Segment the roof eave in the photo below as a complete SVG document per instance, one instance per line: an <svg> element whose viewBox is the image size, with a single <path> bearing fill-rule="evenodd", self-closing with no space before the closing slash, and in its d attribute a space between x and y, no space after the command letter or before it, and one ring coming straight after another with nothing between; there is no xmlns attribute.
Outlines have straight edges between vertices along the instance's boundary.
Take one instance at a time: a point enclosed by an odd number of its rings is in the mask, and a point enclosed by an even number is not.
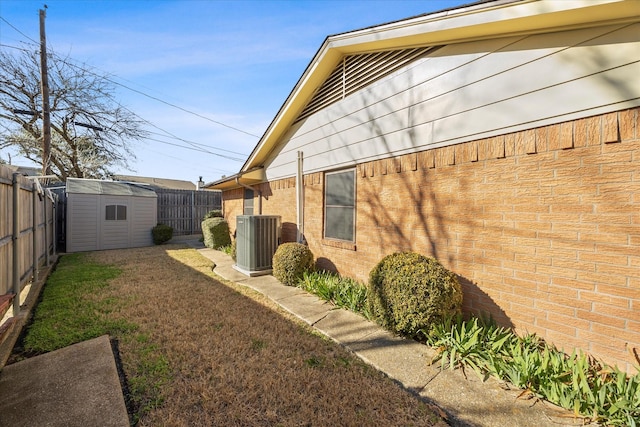
<svg viewBox="0 0 640 427"><path fill-rule="evenodd" d="M264 168L258 167L232 175L210 183L206 183L203 187L205 189L216 190L220 190L224 191L243 187L244 184L249 186L258 184L265 181L265 175Z"/></svg>
<svg viewBox="0 0 640 427"><path fill-rule="evenodd" d="M640 15L640 2L633 0L568 0L560 2L549 0L499 0L495 2L478 4L416 17L327 37L243 166L241 172L262 166L270 153L313 95L315 90L333 70L343 55L421 46L432 46L513 35L537 33L552 30L556 31L583 27L596 24L601 25L637 20Z"/></svg>

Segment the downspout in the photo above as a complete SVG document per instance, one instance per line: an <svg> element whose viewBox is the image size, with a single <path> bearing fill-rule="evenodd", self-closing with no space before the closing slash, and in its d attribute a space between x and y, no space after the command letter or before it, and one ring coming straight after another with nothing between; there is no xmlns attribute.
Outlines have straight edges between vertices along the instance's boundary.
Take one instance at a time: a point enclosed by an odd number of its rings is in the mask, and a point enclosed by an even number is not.
<svg viewBox="0 0 640 427"><path fill-rule="evenodd" d="M296 186L296 196L297 218L297 243L304 243L305 240L304 235L304 193L303 170L303 152L298 150L297 155L297 163Z"/></svg>
<svg viewBox="0 0 640 427"><path fill-rule="evenodd" d="M262 192L259 190L257 191L258 195L258 214L262 216ZM245 188L255 192L255 188L252 187L247 185L240 182L240 175L235 178L236 185L237 184Z"/></svg>

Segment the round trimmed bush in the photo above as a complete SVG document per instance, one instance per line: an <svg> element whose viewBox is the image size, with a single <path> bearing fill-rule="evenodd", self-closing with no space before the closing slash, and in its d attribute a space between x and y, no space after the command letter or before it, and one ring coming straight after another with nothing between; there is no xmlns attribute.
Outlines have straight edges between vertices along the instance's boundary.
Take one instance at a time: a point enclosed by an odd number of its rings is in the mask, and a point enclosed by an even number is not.
<svg viewBox="0 0 640 427"><path fill-rule="evenodd" d="M392 331L404 335L415 337L428 333L432 325L450 315L456 315L461 312L462 296L461 288L456 276L435 259L412 252L401 252L388 255L379 262L370 273L367 295L367 307L372 319Z"/></svg>
<svg viewBox="0 0 640 427"><path fill-rule="evenodd" d="M158 223L155 227L152 228L152 236L154 244L159 245L171 240L173 233L173 228L167 225Z"/></svg>
<svg viewBox="0 0 640 427"><path fill-rule="evenodd" d="M305 245L293 242L290 242L279 245L273 257L273 276L285 285L296 286L303 276L304 272L312 271L314 267L314 256L310 249Z"/></svg>

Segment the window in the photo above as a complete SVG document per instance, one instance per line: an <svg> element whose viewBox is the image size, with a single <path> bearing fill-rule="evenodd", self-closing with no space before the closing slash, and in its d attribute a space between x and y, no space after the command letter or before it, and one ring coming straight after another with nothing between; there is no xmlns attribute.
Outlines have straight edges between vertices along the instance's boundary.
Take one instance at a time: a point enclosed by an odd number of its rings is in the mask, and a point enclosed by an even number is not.
<svg viewBox="0 0 640 427"><path fill-rule="evenodd" d="M352 242L355 241L354 231L355 227L355 169L329 173L325 174L325 212L324 237Z"/></svg>
<svg viewBox="0 0 640 427"><path fill-rule="evenodd" d="M108 221L125 221L127 218L127 205L106 205L106 212L105 219Z"/></svg>
<svg viewBox="0 0 640 427"><path fill-rule="evenodd" d="M246 215L253 215L254 211L254 190L244 189L244 203L243 214Z"/></svg>

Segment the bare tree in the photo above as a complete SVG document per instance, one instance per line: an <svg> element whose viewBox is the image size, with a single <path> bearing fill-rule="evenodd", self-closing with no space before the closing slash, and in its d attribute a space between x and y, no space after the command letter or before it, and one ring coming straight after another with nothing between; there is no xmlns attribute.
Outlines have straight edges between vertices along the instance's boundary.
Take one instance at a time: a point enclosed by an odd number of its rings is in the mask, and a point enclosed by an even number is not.
<svg viewBox="0 0 640 427"><path fill-rule="evenodd" d="M103 178L111 175L111 169L117 165L129 169L129 162L135 158L130 145L146 136L141 120L117 101L114 94L114 85L110 79L91 70L86 65L79 66L50 54L48 58L51 120L51 152L50 165L52 173L63 181L68 177ZM40 89L39 54L25 49L12 54L0 50L0 148L13 147L24 157L42 165L42 100Z"/></svg>

